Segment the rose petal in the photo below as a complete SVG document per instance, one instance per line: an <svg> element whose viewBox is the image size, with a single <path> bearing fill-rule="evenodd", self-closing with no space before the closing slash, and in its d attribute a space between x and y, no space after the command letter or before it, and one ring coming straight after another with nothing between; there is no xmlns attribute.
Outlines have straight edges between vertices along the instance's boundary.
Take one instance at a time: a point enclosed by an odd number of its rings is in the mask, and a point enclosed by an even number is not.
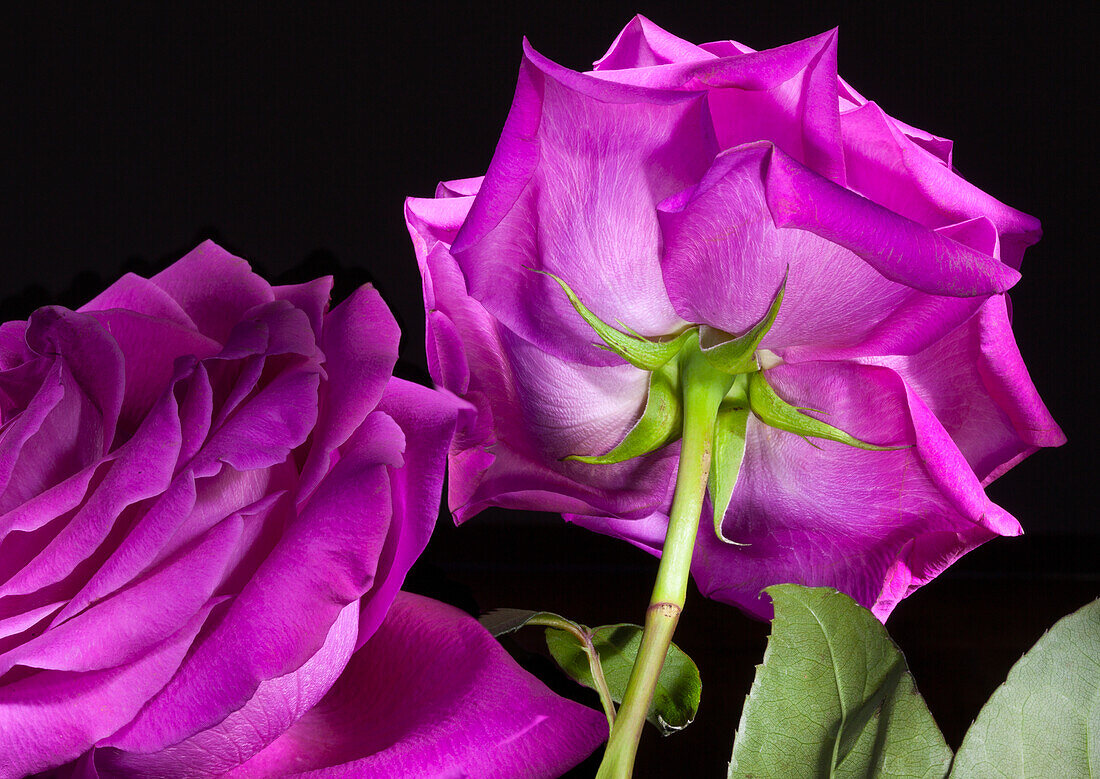
<svg viewBox="0 0 1100 779"><path fill-rule="evenodd" d="M484 179L484 176L479 176L462 179L440 182L437 186L435 198L462 197L476 195Z"/></svg>
<svg viewBox="0 0 1100 779"><path fill-rule="evenodd" d="M61 364L54 363L38 384L39 388L30 401L6 428L0 442L0 510L7 512L17 511L20 505L34 498L50 487L45 481L42 466L37 462L27 463L33 467L19 466L24 450L32 461L45 447L27 445L37 435L57 447L58 438L64 444L71 444L71 439L57 435L50 427L61 427L66 434L80 424L80 412L91 404L82 404L71 380L67 382ZM63 418L50 424L52 413L67 399L69 408L63 408L57 416ZM51 450L46 450L47 462L58 462ZM9 498L7 493L14 477L15 494ZM79 459L88 459L99 451L85 452Z"/></svg>
<svg viewBox="0 0 1100 779"><path fill-rule="evenodd" d="M226 567L240 541L242 522L233 518L215 527L202 539L135 583L65 621L55 622L43 633L0 657L0 677L16 665L42 669L79 672L105 669L132 662L174 634L204 606L222 580Z"/></svg>
<svg viewBox="0 0 1100 779"><path fill-rule="evenodd" d="M297 309L306 313L313 331L315 342L320 343L322 334L324 315L327 309L334 281L330 275L297 285L288 285L271 287L276 300L284 300L289 302Z"/></svg>
<svg viewBox="0 0 1100 779"><path fill-rule="evenodd" d="M386 467L399 464L405 436L388 416L375 412L363 425L352 445L286 530L278 543L231 604L221 622L196 645L172 681L132 722L102 744L127 751L153 752L205 730L245 704L262 682L292 672L317 652L344 605L359 598L373 583L378 556L391 525L390 487Z"/></svg>
<svg viewBox="0 0 1100 779"><path fill-rule="evenodd" d="M113 439L114 427L123 400L124 384L124 356L111 332L97 324L93 317L76 313L54 306L39 309L31 315L26 333L27 346L37 354L60 358L80 388L102 416L101 446L108 447Z"/></svg>
<svg viewBox="0 0 1100 779"><path fill-rule="evenodd" d="M119 517L145 499L161 494L169 486L180 443L179 425L174 398L167 394L144 421L142 425L126 445L112 454L108 465L101 469L102 479L84 503L32 560L0 587L0 597L4 598L31 593L41 589L60 586L68 580L81 581L89 571L76 571L78 565L87 560L96 561L97 551L110 532L126 529L119 522ZM39 514L34 520L44 523L54 519L47 514Z"/></svg>
<svg viewBox="0 0 1100 779"><path fill-rule="evenodd" d="M23 364L30 356L26 343L27 322L16 320L0 324L0 372L6 372Z"/></svg>
<svg viewBox="0 0 1100 779"><path fill-rule="evenodd" d="M111 335L91 317L56 307L41 308L32 315L26 333L28 349L45 358L37 393L0 440L0 511L7 511L92 464L108 451L114 438L123 398L124 367L123 355Z"/></svg>
<svg viewBox="0 0 1100 779"><path fill-rule="evenodd" d="M203 776L221 776L240 765L280 736L289 727L323 698L343 671L354 649L359 605L353 602L342 610L321 648L298 669L286 675L262 682L247 703L214 726L178 743L152 753L125 752L111 748L95 750L95 765L101 777L153 776L164 779Z"/></svg>
<svg viewBox="0 0 1100 779"><path fill-rule="evenodd" d="M6 776L18 777L57 766L74 759L132 719L146 702L174 673L214 605L216 601L208 604L172 637L132 663L102 670L85 672L43 671L0 688L0 767Z"/></svg>
<svg viewBox="0 0 1100 779"><path fill-rule="evenodd" d="M844 246L865 259L887 277L934 294L966 296L1003 292L1017 282L1020 274L1013 268L945 237L857 195L817 177L780 152L772 155L768 176L768 203L777 225L807 229Z"/></svg>
<svg viewBox="0 0 1100 779"><path fill-rule="evenodd" d="M434 290L437 321L431 321L429 335L436 343L433 376L454 392L463 394L477 409L477 425L457 438L451 461L451 510L461 522L488 505L630 516L647 515L659 501L674 468L675 446L652 456L613 465L593 465L559 459L570 454L602 453L614 447L634 424L644 405L648 383L647 374L628 365L600 367L565 361L538 348L495 323L477 301L467 296L461 274L450 254L437 245L420 267ZM458 375L469 377L469 383L451 384Z"/></svg>
<svg viewBox="0 0 1100 779"><path fill-rule="evenodd" d="M19 634L50 618L66 604L63 600L20 612L0 620L0 639L6 639ZM9 646L21 644L22 640L14 643L0 642L0 653L6 652Z"/></svg>
<svg viewBox="0 0 1100 779"><path fill-rule="evenodd" d="M472 302L464 305L457 303L467 299L465 278L450 254L450 244L469 211L473 198L451 198L440 200L407 198L405 210L406 222L413 243L421 276L426 318L426 348L429 371L437 383L460 395L466 394L469 378L469 364L462 338L451 317L475 319L466 329L471 333L484 333L482 340L492 340L489 334L496 330L496 323L483 307ZM460 291L456 294L445 295L442 304L437 298L435 287L438 283ZM449 297L455 297L455 303L446 302ZM433 274L441 276L437 282ZM428 259L438 253L438 258ZM440 304L447 310L439 310Z"/></svg>
<svg viewBox="0 0 1100 779"><path fill-rule="evenodd" d="M860 254L805 229L776 228L768 203L772 200L775 159L784 154L767 145L754 145L724 153L694 190L662 204L660 214L665 250L662 264L670 297L682 317L733 333L743 333L766 313L781 282L787 278L782 307L762 346L799 360L880 350L888 353L909 352L920 348L951 329L975 311L981 300L946 300L919 290L953 283L942 268L948 257L924 250L916 239L898 249L889 235L880 239L873 235L882 208L869 215L870 222L848 232L862 231L880 244L867 246ZM883 276L883 260L905 251L915 270ZM823 189L823 197L840 194L844 191L806 171ZM925 241L935 241L935 234L913 225ZM994 262L984 256L978 262Z"/></svg>
<svg viewBox="0 0 1100 779"><path fill-rule="evenodd" d="M330 467L333 452L346 441L376 406L396 362L400 334L396 322L374 287L366 286L360 288L326 317L321 345L325 355L324 367L328 380L321 386L319 402L321 411L314 430L311 449L303 469L299 490L299 501L305 501Z"/></svg>
<svg viewBox="0 0 1100 779"><path fill-rule="evenodd" d="M302 444L313 429L317 414L317 393L320 377L313 369L280 373L260 391L252 395L218 428L214 430L192 461L192 468L198 477L216 474L224 464L241 471L269 467L285 460L291 450Z"/></svg>
<svg viewBox="0 0 1100 779"><path fill-rule="evenodd" d="M448 197L435 199L425 198L407 198L405 208L406 223L418 258L422 261L433 248L436 243L444 243L450 249L474 201L474 197Z"/></svg>
<svg viewBox="0 0 1100 779"><path fill-rule="evenodd" d="M405 434L407 443L402 466L391 473L391 498L394 514L402 520L394 523L379 554L374 583L362 600L357 647L369 639L385 617L410 568L426 547L438 516L447 456L456 427L460 408L466 405L456 398L393 377L386 388L378 409L393 418Z"/></svg>
<svg viewBox="0 0 1100 779"><path fill-rule="evenodd" d="M125 436L131 434L172 380L175 372L175 361L181 357L208 358L218 353L222 345L190 329L186 329L170 321L156 319L124 310L112 310L88 314L109 331L121 350L125 366L124 393L119 423Z"/></svg>
<svg viewBox="0 0 1100 779"><path fill-rule="evenodd" d="M559 67L527 47L516 96L494 159L452 251L468 280L470 292L490 313L520 336L565 359L596 365L617 364L618 357L591 349L592 333L553 280L530 269L549 271L563 277L600 318L612 323L619 321L648 336L669 333L683 324L673 311L663 287L658 264L659 237L654 204L700 177L716 151L705 104L698 95L661 92L608 83Z"/></svg>
<svg viewBox="0 0 1100 779"><path fill-rule="evenodd" d="M179 475L153 505L137 519L113 552L89 575L86 583L54 620L55 624L77 614L198 541L214 527L229 517L239 516L245 519L244 532L238 542L238 548L227 565L228 569L239 569L242 555L263 557L270 551L271 543L258 544L255 539L262 534L266 525L282 527L286 520L287 505L278 506L280 499L293 489L296 474L292 464L243 474L226 467L216 476L196 481L190 472ZM241 588L223 580L220 589L221 593L237 593Z"/></svg>
<svg viewBox="0 0 1100 779"><path fill-rule="evenodd" d="M982 216L992 220L1001 236L1001 259L1013 268L1019 268L1024 249L1036 242L1041 234L1038 220L1004 204L965 180L933 154L927 151L902 132L897 121L889 117L873 102L841 115L841 127L849 170L849 186L875 202L897 213L931 227L937 227Z"/></svg>
<svg viewBox="0 0 1100 779"><path fill-rule="evenodd" d="M893 368L925 402L950 435L984 486L1040 447L1062 445L1065 437L1039 397L1020 355L1011 330L1004 296L994 296L964 325L920 353L909 356L871 358L865 361Z"/></svg>
<svg viewBox="0 0 1100 779"><path fill-rule="evenodd" d="M271 287L262 279L253 273L247 262L230 254L208 239L150 280L167 293L186 313L203 335L224 343L233 328L250 308L275 299Z"/></svg>
<svg viewBox="0 0 1100 779"><path fill-rule="evenodd" d="M764 585L784 581L838 587L884 619L897 602L972 548L997 535L1017 535L1020 525L1008 513L990 502L957 448L920 398L892 371L837 362L781 366L767 373L777 392L793 405L825 409L828 421L862 440L883 445L912 444L913 448L887 452L866 451L821 440L816 448L789 434L754 425L738 485L723 528L728 539L752 544L748 547L727 547L707 534L700 550L698 581L703 591L722 600L730 598L747 605ZM887 587L887 571L903 561L909 577L899 589L895 570ZM725 581L731 571L747 583Z"/></svg>
<svg viewBox="0 0 1100 779"><path fill-rule="evenodd" d="M646 62L648 66L618 68L601 59L593 75L616 82L672 91L705 92L720 150L758 141L770 141L810 169L841 185L845 184L845 163L840 131L838 81L836 68L837 30L765 51L748 53L738 50L721 57L672 36L644 19L636 18L620 35L627 34L631 52L614 50L613 60ZM638 41L640 32L645 44Z"/></svg>
<svg viewBox="0 0 1100 779"><path fill-rule="evenodd" d="M126 311L153 319L166 321L186 330L194 332L197 326L176 300L153 281L128 272L109 287L86 304L78 308L79 312L103 312L113 310Z"/></svg>
<svg viewBox="0 0 1100 779"><path fill-rule="evenodd" d="M210 425L211 397L204 367L200 364L178 375L176 382L162 398L162 403L171 403L179 394L184 397L178 413L184 439L172 483L133 522L113 552L88 574L88 581L72 599L59 619L64 619L121 587L150 566L164 559L192 541L224 518L240 511L255 512L257 503L282 491L292 491L297 481L296 469L284 461L294 444L290 442L283 443L281 449L270 442L266 445L269 454L281 452L284 460L277 460L270 467L241 472L222 462L216 474L196 479L194 472L187 467L193 448L202 444ZM294 433L276 425L271 433Z"/></svg>
<svg viewBox="0 0 1100 779"><path fill-rule="evenodd" d="M418 596L401 593L374 637L354 655L344 674L325 698L273 744L229 776L233 779L269 776L273 773L316 771L315 776L397 776L556 777L578 763L607 736L606 721L601 713L556 696L515 663L494 638L471 618L449 606Z"/></svg>
<svg viewBox="0 0 1100 779"><path fill-rule="evenodd" d="M669 64L713 60L714 56L701 48L664 30L639 13L620 32L604 55L592 65L594 71L606 71L629 70Z"/></svg>

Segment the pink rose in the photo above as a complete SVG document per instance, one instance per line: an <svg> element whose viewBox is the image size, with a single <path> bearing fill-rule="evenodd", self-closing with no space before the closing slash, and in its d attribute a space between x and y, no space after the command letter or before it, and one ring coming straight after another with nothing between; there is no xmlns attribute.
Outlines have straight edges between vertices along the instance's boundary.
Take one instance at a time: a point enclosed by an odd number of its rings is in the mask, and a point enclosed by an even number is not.
<svg viewBox="0 0 1100 779"><path fill-rule="evenodd" d="M127 275L77 312L51 306L0 327L0 775L13 778L59 766L75 777L265 776L320 768L320 775L433 775L459 771L482 776L527 776L531 764L550 777L585 757L607 732L601 714L557 697L516 665L475 621L451 607L398 591L407 572L428 541L437 513L444 458L459 409L452 398L391 377L400 333L375 290L364 286L330 313L330 279L272 288L240 260L207 242L150 280Z"/></svg>
<svg viewBox="0 0 1100 779"><path fill-rule="evenodd" d="M461 433L450 456L450 506L460 522L489 505L563 512L567 519L659 554L665 535L678 443L617 464L591 464L562 458L606 453L623 440L644 410L651 376L605 348L545 271L562 278L603 323L657 340L697 328L704 341L741 335L762 319L786 279L779 313L751 356L752 372L785 402L865 442L901 449L868 451L779 429L753 406L744 434L744 457L728 509L718 520L728 545L707 529L699 534L691 571L702 592L765 617L771 610L760 590L778 582L835 586L885 618L897 602L969 550L993 537L1020 533L1017 521L987 498L982 487L1040 446L1060 445L1064 438L1038 397L1013 341L1004 292L1016 282L1022 253L1040 234L1038 222L977 189L952 170L950 142L894 120L836 76L836 31L760 53L730 40L695 46L637 16L590 73L573 73L526 47L515 99L486 177L441 184L434 199L409 199L405 212L424 280L429 364L435 381L478 407L478 423Z"/></svg>

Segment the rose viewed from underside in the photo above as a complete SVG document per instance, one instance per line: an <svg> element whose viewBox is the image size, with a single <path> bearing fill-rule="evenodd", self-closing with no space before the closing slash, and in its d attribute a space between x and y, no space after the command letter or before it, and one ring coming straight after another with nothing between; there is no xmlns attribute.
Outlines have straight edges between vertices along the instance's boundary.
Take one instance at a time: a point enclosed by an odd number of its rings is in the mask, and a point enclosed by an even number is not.
<svg viewBox="0 0 1100 779"><path fill-rule="evenodd" d="M570 72L526 46L515 100L485 178L441 183L434 199L408 199L405 212L423 277L432 378L478 408L477 423L461 431L450 456L450 506L459 522L490 505L561 512L572 521L659 554L666 528L679 443L615 464L591 464L562 458L606 453L622 441L645 409L650 375L605 349L548 273L563 279L600 321L656 341L698 328L701 337L733 338L765 319L778 290L785 290L777 316L757 346L752 369L783 401L867 443L900 448L872 452L785 431L750 413L740 474L720 527L728 545L711 532L700 532L691 571L702 592L764 617L771 611L761 588L780 582L835 586L885 618L897 602L972 548L993 537L1020 533L1018 521L987 498L982 487L1039 447L1064 440L1032 385L1012 337L1004 292L1016 282L1023 250L1040 236L1038 222L967 183L951 167L951 143L891 118L836 76L836 31L763 52L729 40L695 46L637 16L590 73Z"/></svg>
<svg viewBox="0 0 1100 779"><path fill-rule="evenodd" d="M607 732L601 714L557 697L518 667L474 620L447 605L398 591L435 525L445 454L461 408L452 397L391 377L400 333L377 292L366 286L329 312L330 279L274 288L209 241L150 280L129 274L77 312L50 306L0 328L0 777L16 777L60 766L70 776L280 776L318 769L319 776L556 775L587 755Z"/></svg>

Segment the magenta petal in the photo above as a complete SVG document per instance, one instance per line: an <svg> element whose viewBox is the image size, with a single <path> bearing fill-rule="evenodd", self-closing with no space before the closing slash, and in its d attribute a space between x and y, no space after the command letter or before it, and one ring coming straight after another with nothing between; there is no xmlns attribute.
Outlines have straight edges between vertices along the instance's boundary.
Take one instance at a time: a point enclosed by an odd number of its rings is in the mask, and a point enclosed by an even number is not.
<svg viewBox="0 0 1100 779"><path fill-rule="evenodd" d="M191 329L184 328L171 321L152 318L124 310L112 310L89 314L109 331L121 350L125 368L124 392L120 421L123 431L127 433L135 429L174 377L176 358L184 357L207 358L219 353L221 345Z"/></svg>
<svg viewBox="0 0 1100 779"><path fill-rule="evenodd" d="M595 76L617 82L673 91L706 93L715 132L721 150L757 141L770 141L797 160L826 178L844 186L846 177L840 125L836 30L777 48L759 52L734 45L701 48L681 40L639 17L626 27L606 57L597 63Z"/></svg>
<svg viewBox="0 0 1100 779"><path fill-rule="evenodd" d="M697 187L663 203L660 212L665 251L662 263L670 298L684 319L711 325L731 333L744 332L764 315L786 274L786 291L779 315L762 345L775 351L788 350L787 359L874 353L906 353L919 349L969 316L981 301L930 296L920 289L951 281L939 264L947 261L941 255L924 253L919 245L900 248L917 267L915 273L883 275L884 260L899 250L888 237L861 255L808 229L777 228L768 203L777 196L772 187L780 151L760 143L723 153ZM874 237L878 218L886 213L880 208L866 225L849 224L846 229ZM844 195L845 191L805 170L803 175L816 182L826 195ZM937 235L914 225L931 242ZM995 263L992 258L983 257L980 262Z"/></svg>
<svg viewBox="0 0 1100 779"><path fill-rule="evenodd" d="M312 371L293 371L280 374L258 393L249 397L222 426L212 433L194 460L192 466L198 476L215 474L224 463L242 471L268 467L285 460L290 451L304 442L312 430L317 413L317 393L320 377Z"/></svg>
<svg viewBox="0 0 1100 779"><path fill-rule="evenodd" d="M699 47L664 30L639 13L620 32L604 56L593 64L593 71L607 71L626 70L678 63L710 60L715 57Z"/></svg>
<svg viewBox="0 0 1100 779"><path fill-rule="evenodd" d="M348 451L287 528L278 543L230 605L220 623L198 643L172 681L127 727L103 744L128 751L151 752L177 742L211 726L247 702L261 682L292 672L316 653L344 605L359 598L373 583L379 552L389 531L392 514L387 466L399 465L405 437L388 415L374 413L356 434L363 442L352 441Z"/></svg>
<svg viewBox="0 0 1100 779"><path fill-rule="evenodd" d="M448 197L435 199L423 198L407 198L405 208L406 223L418 258L422 263L436 243L443 243L450 248L467 216L474 201L474 197Z"/></svg>
<svg viewBox="0 0 1100 779"><path fill-rule="evenodd" d="M754 613L766 615L769 608L758 593L770 584L788 581L814 586L836 586L884 619L899 599L935 576L956 558L995 535L1018 535L1020 526L1004 510L991 503L955 445L926 406L893 371L869 366L825 362L781 366L768 372L769 380L782 397L796 406L826 409L828 422L871 444L912 446L896 451L866 451L827 441L808 442L751 421L740 478L723 527L726 538L750 545L732 548L703 532L693 570L701 591L717 599L735 602ZM900 590L895 579L906 578Z"/></svg>
<svg viewBox="0 0 1100 779"><path fill-rule="evenodd" d="M333 277L323 277L302 284L273 287L272 291L276 300L286 300L296 308L306 313L314 334L314 340L319 343L322 337L324 316L327 309L333 285Z"/></svg>
<svg viewBox="0 0 1100 779"><path fill-rule="evenodd" d="M247 262L230 254L209 240L203 243L150 280L172 297L187 314L202 334L224 343L231 330L250 308L274 300L271 288L264 280L252 273Z"/></svg>
<svg viewBox="0 0 1100 779"><path fill-rule="evenodd" d="M550 271L565 279L598 316L609 322L619 321L646 335L663 335L682 326L665 294L658 263L659 233L654 204L695 181L710 163L715 147L705 103L698 94L673 94L608 83L556 66L527 47L513 107L493 161L452 251L468 280L470 293L494 316L513 331L559 357L595 365L617 364L619 358L591 347L592 335L553 280L530 269Z"/></svg>
<svg viewBox="0 0 1100 779"><path fill-rule="evenodd" d="M209 613L212 603L200 611L172 637L132 663L102 670L89 672L43 671L0 688L0 757L6 776L18 777L60 765L76 758L132 719L151 696L159 690L176 670Z"/></svg>
<svg viewBox="0 0 1100 779"><path fill-rule="evenodd" d="M441 182L437 185L435 198L463 197L476 195L484 179L483 176L467 178Z"/></svg>
<svg viewBox="0 0 1100 779"><path fill-rule="evenodd" d="M124 396L124 357L112 335L91 316L75 313L59 307L48 307L37 310L28 322L26 341L29 352L38 358L24 368L38 375L21 377L38 393L27 399L23 412L14 418L0 443L0 511L12 508L93 463L111 448Z"/></svg>
<svg viewBox="0 0 1100 779"><path fill-rule="evenodd" d="M0 596L26 594L65 580L82 561L90 558L110 532L119 516L129 508L164 491L170 482L180 443L180 435L173 398L166 395L126 445L110 455L109 462L103 466L98 485L75 513L44 547L43 551L0 587ZM44 524L55 517L40 512L33 519Z"/></svg>
<svg viewBox="0 0 1100 779"><path fill-rule="evenodd" d="M1003 292L1017 282L1020 274L1011 267L943 236L817 176L780 152L772 153L767 174L767 200L777 226L805 229L841 245L863 258L886 277L928 293L955 296L970 296Z"/></svg>
<svg viewBox="0 0 1100 779"><path fill-rule="evenodd" d="M195 331L195 324L187 313L173 297L153 281L128 272L103 292L77 310L81 312L123 310L154 319L166 321L188 330Z"/></svg>
<svg viewBox="0 0 1100 779"><path fill-rule="evenodd" d="M982 216L992 220L1001 236L1001 258L1013 268L1019 268L1023 251L1039 239L1041 232L1038 220L1002 203L965 180L916 139L905 134L897 121L888 116L874 103L867 103L859 108L842 114L841 123L846 155L849 165L849 187L896 213L931 227L938 227Z"/></svg>
<svg viewBox="0 0 1100 779"><path fill-rule="evenodd" d="M134 579L158 559L163 559L176 550L164 548L168 539L195 507L194 479L187 474L176 479L172 483L135 522L118 547L103 561L75 595L67 603L57 620L68 619ZM223 518L232 512L223 512L217 519Z"/></svg>
<svg viewBox="0 0 1100 779"><path fill-rule="evenodd" d="M981 482L986 485L1039 447L1062 445L1065 437L1039 397L1020 355L1011 330L1004 296L994 296L985 303L977 314L949 335L921 352L907 357L879 357L867 361L893 368L919 394L955 442Z"/></svg>
<svg viewBox="0 0 1100 779"><path fill-rule="evenodd" d="M109 460L104 460L53 486L0 516L0 537L7 537L9 532L15 530L27 532L36 530L77 507L84 500L89 488L101 472L108 467ZM12 572L4 563L9 561L0 561L0 570L6 570L4 578Z"/></svg>
<svg viewBox="0 0 1100 779"><path fill-rule="evenodd" d="M429 371L438 384L459 395L464 395L468 389L469 363L463 333L491 352L498 340L495 336L496 323L480 304L468 297L465 279L450 253L450 243L469 210L473 198L455 198L432 200L409 198L406 202L406 222L413 242L421 276L426 318L426 348Z"/></svg>
<svg viewBox="0 0 1100 779"><path fill-rule="evenodd" d="M332 453L349 438L378 403L395 364L400 333L395 320L374 287L363 286L326 316L321 346L325 355L324 369L328 380L321 386L319 403L321 410L313 435L311 450L303 469L299 492L300 501L309 495L328 470Z"/></svg>
<svg viewBox="0 0 1100 779"><path fill-rule="evenodd" d="M407 441L402 466L393 470L390 479L393 511L396 518L380 552L373 587L363 596L357 647L367 641L383 620L412 565L424 550L433 531L438 514L447 456L455 430L460 407L467 405L452 396L393 377L387 386L378 409L393 418L404 432Z"/></svg>
<svg viewBox="0 0 1100 779"><path fill-rule="evenodd" d="M322 699L343 672L355 647L358 604L352 603L343 609L320 649L299 668L291 673L261 683L254 694L243 707L231 713L219 723L183 741L152 753L127 752L109 748L96 750L95 764L102 776L176 778L221 776L237 767L270 744Z"/></svg>
<svg viewBox="0 0 1100 779"><path fill-rule="evenodd" d="M242 523L238 520L222 523L193 545L135 583L31 639L0 657L0 677L15 665L64 671L93 671L132 662L175 633L206 603L221 582L227 564L240 540Z"/></svg>
<svg viewBox="0 0 1100 779"><path fill-rule="evenodd" d="M401 593L375 635L354 655L343 675L326 697L273 744L229 776L233 779L268 776L273 773L316 771L315 777L358 776L401 777L471 776L488 779L557 777L589 755L608 733L603 714L555 695L519 666L477 622L452 607L418 596Z"/></svg>

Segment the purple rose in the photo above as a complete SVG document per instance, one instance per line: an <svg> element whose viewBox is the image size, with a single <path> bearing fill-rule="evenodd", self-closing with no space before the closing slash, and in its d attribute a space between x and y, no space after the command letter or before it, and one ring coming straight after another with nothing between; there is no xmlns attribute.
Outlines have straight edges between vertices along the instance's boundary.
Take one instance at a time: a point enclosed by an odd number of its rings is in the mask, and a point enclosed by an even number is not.
<svg viewBox="0 0 1100 779"><path fill-rule="evenodd" d="M319 775L424 776L464 772L478 776L555 775L587 755L607 732L601 714L557 697L513 663L475 621L451 607L398 590L435 525L446 450L457 422L458 404L442 394L391 377L400 332L376 291L366 286L328 313L331 279L274 288L214 244L207 242L151 280L128 275L77 312L51 306L0 329L0 777L16 777L66 764L66 776L266 776L321 768Z"/></svg>
<svg viewBox="0 0 1100 779"><path fill-rule="evenodd" d="M997 535L1019 534L1018 521L987 498L982 487L1036 449L1064 441L1030 381L1011 334L1005 292L1016 281L1023 250L1040 237L1039 222L978 190L951 169L951 143L901 123L861 96L836 75L836 31L761 53L730 41L693 46L637 16L590 73L576 73L553 63L526 46L514 102L486 177L441 184L434 199L409 199L405 211L424 280L429 365L436 382L477 406L477 423L460 433L450 457L450 506L460 522L489 505L563 512L567 519L658 554L663 544L679 443L613 465L563 460L570 455L600 456L619 444L644 412L650 375L605 348L546 271L563 279L600 321L657 341L697 327L701 339L732 339L765 319L778 290L785 290L776 318L751 355L752 371L784 402L866 443L902 448L876 452L787 432L753 412L747 420L743 461L727 511L716 518L727 543L705 530L698 538L691 572L703 593L765 617L771 610L760 589L779 582L837 586L884 619L897 602L974 547Z"/></svg>

